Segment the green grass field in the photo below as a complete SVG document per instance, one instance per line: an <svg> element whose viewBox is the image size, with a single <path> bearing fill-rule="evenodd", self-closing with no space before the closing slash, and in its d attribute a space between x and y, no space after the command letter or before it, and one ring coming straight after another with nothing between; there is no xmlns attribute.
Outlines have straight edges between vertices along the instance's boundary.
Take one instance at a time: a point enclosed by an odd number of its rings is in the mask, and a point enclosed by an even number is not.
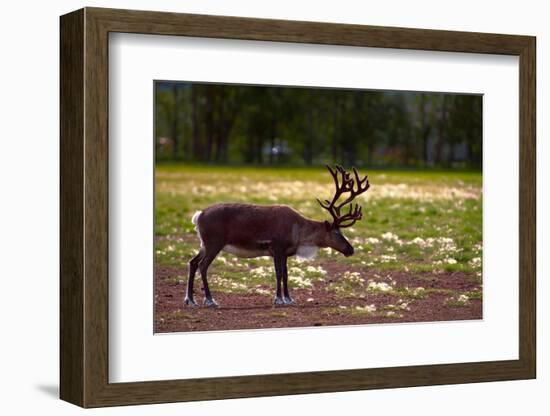
<svg viewBox="0 0 550 416"><path fill-rule="evenodd" d="M343 231L355 248L354 256L347 258L328 249L321 250L315 260L303 264L294 258L288 262L291 287L306 290L321 281L328 282L325 289L337 297L342 297L381 292L392 293L404 303L426 295L425 288L392 286L391 273L406 273L422 279L460 272L481 288L482 226L482 177L480 173L466 172L417 172L372 170L368 172L371 188L357 200L363 207L363 219ZM155 252L156 266L180 270L166 279L180 285L183 294L187 261L198 251L199 243L191 219L194 212L216 202L242 202L262 204L288 204L306 216L318 220L329 219L315 200L331 198L333 191L332 178L324 168L260 168L188 166L159 164L156 168L156 195ZM209 270L209 282L214 292L238 293L252 292L272 297L275 279L271 258L239 259L222 251ZM481 290L459 292L448 290L444 301L450 305L467 304L470 299L481 299ZM353 313L373 312L368 304L366 309L354 308ZM327 273L338 273L338 278L327 280ZM391 316L391 309L384 312ZM399 304L391 306L399 309Z"/></svg>

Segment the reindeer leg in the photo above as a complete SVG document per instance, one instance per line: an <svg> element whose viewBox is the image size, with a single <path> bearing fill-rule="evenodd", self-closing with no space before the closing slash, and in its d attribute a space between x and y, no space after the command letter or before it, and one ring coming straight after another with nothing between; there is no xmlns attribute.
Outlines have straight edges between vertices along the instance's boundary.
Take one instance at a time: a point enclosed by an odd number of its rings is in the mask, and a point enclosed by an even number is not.
<svg viewBox="0 0 550 416"><path fill-rule="evenodd" d="M186 295L184 301L184 305L194 307L198 306L194 299L194 290L193 290L195 274L201 259L204 254L202 246L198 253L189 263L189 270L187 286Z"/></svg>
<svg viewBox="0 0 550 416"><path fill-rule="evenodd" d="M284 304L289 305L294 305L296 304L294 300L290 297L288 289L288 278L287 263L286 259L285 259L283 267L283 296L284 294L283 300Z"/></svg>
<svg viewBox="0 0 550 416"><path fill-rule="evenodd" d="M276 296L274 300L274 305L284 305L285 303L281 291L281 285L283 277L284 268L286 267L286 256L280 252L275 251L274 256L274 261L277 283Z"/></svg>
<svg viewBox="0 0 550 416"><path fill-rule="evenodd" d="M198 266L201 274L205 295L204 306L215 308L219 306L212 297L210 291L207 279L207 271L209 266L214 259L220 251L222 247L213 249L210 247L205 247L205 251L203 256L199 262Z"/></svg>

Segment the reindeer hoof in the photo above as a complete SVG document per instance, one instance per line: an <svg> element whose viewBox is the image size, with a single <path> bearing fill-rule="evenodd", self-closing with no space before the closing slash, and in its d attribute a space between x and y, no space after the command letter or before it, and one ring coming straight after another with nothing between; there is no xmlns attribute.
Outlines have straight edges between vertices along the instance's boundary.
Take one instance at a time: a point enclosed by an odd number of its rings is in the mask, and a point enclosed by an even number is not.
<svg viewBox="0 0 550 416"><path fill-rule="evenodd" d="M288 297L284 297L283 301L285 305L296 305L296 303L290 296Z"/></svg>
<svg viewBox="0 0 550 416"><path fill-rule="evenodd" d="M217 308L218 306L218 305L214 299L211 299L205 298L204 303L205 306L211 308Z"/></svg>
<svg viewBox="0 0 550 416"><path fill-rule="evenodd" d="M198 305L192 298L186 297L185 297L184 301L184 305L195 308L199 306Z"/></svg>
<svg viewBox="0 0 550 416"><path fill-rule="evenodd" d="M285 303L283 299L284 298L279 297L275 297L274 302L273 300L274 305L284 305Z"/></svg>

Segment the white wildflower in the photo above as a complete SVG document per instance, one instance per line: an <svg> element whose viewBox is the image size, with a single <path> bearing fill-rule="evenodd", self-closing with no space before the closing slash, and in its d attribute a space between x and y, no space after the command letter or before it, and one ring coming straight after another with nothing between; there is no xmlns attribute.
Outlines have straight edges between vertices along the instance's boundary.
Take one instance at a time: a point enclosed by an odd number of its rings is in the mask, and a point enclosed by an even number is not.
<svg viewBox="0 0 550 416"><path fill-rule="evenodd" d="M481 258L479 257L474 257L476 258L472 258L469 263L470 263L470 265L474 267L478 267L481 266Z"/></svg>
<svg viewBox="0 0 550 416"><path fill-rule="evenodd" d="M380 255L380 262L383 263L387 263L393 261L394 261L398 258L397 257L396 255Z"/></svg>
<svg viewBox="0 0 550 416"><path fill-rule="evenodd" d="M369 281L367 288L367 290L373 291L388 292L393 290L392 286L384 282L381 282Z"/></svg>
<svg viewBox="0 0 550 416"><path fill-rule="evenodd" d="M225 265L228 264L228 260L224 257L222 256L218 256L216 260L221 263Z"/></svg>
<svg viewBox="0 0 550 416"><path fill-rule="evenodd" d="M230 284L231 288L236 289L247 289L247 286L245 284L237 282L231 282Z"/></svg>
<svg viewBox="0 0 550 416"><path fill-rule="evenodd" d="M304 276L304 270L298 267L292 267L289 269L289 273L295 276L302 277Z"/></svg>
<svg viewBox="0 0 550 416"><path fill-rule="evenodd" d="M288 278L296 287L301 288L310 288L314 285L310 279L305 278L301 275L289 275Z"/></svg>
<svg viewBox="0 0 550 416"><path fill-rule="evenodd" d="M463 294L461 294L457 299L458 302L463 303L467 303L469 301L469 297L467 295Z"/></svg>
<svg viewBox="0 0 550 416"><path fill-rule="evenodd" d="M426 248L431 247L433 243L433 239L429 239L425 240L424 239L420 237L417 237L407 243L408 245L413 244L417 245L422 248Z"/></svg>
<svg viewBox="0 0 550 416"><path fill-rule="evenodd" d="M371 313L375 312L377 309L375 305L373 304L369 305L361 306L356 306L355 309L360 312Z"/></svg>
<svg viewBox="0 0 550 416"><path fill-rule="evenodd" d="M425 288L423 287L416 287L413 291L413 295L418 296L418 295L422 295L425 291Z"/></svg>
<svg viewBox="0 0 550 416"><path fill-rule="evenodd" d="M321 266L314 267L316 266L307 266L306 268L306 272L310 273L314 273L324 275L328 274L327 273L326 269L325 271Z"/></svg>
<svg viewBox="0 0 550 416"><path fill-rule="evenodd" d="M343 275L342 277L346 280L350 281L351 282L363 284L363 280L361 277L360 273L356 272L354 272L346 271Z"/></svg>
<svg viewBox="0 0 550 416"><path fill-rule="evenodd" d="M250 272L253 276L262 278L270 275L270 270L267 268L263 266L259 266L259 267L252 269Z"/></svg>
<svg viewBox="0 0 550 416"><path fill-rule="evenodd" d="M381 236L384 240L391 241L398 241L399 239L399 237L391 232L387 232L381 235Z"/></svg>
<svg viewBox="0 0 550 416"><path fill-rule="evenodd" d="M406 310L410 310L408 302L404 302L400 301L397 306L399 309Z"/></svg>

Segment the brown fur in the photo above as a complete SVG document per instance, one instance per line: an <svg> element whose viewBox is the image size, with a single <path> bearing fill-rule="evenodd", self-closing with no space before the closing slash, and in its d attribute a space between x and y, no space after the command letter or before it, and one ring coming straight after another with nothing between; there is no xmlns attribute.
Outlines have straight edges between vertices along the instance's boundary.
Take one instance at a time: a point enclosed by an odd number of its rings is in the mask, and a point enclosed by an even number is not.
<svg viewBox="0 0 550 416"><path fill-rule="evenodd" d="M295 254L299 246L331 247L339 251L344 252L347 248L343 241L332 241L330 235L331 228L327 227L327 223L306 218L290 207L283 205L274 205L268 206L244 204L217 204L209 207L202 212L198 218L197 227L204 245L212 244L218 246L234 245L253 249L268 243L267 250L273 255L274 246L278 244L285 246L287 255L291 256Z"/></svg>

